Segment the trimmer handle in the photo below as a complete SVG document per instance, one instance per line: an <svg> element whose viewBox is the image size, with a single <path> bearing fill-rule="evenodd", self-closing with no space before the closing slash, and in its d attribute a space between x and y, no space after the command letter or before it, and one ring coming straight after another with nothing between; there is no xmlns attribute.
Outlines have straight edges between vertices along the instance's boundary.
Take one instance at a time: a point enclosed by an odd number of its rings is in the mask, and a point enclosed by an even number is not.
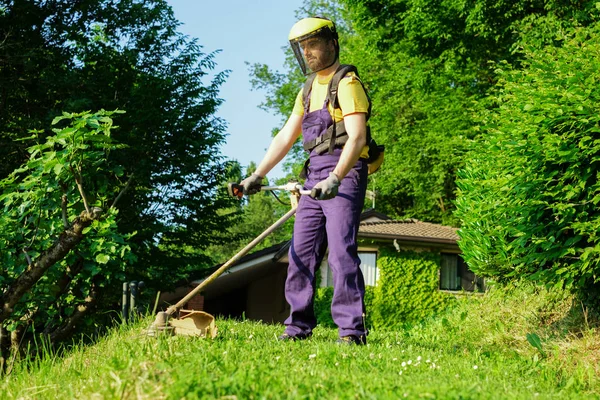
<svg viewBox="0 0 600 400"><path fill-rule="evenodd" d="M230 182L228 185L227 190L228 188L228 194L233 197L236 197L240 199L243 197L243 187L241 184Z"/></svg>
<svg viewBox="0 0 600 400"><path fill-rule="evenodd" d="M295 182L291 182L285 185L271 186L261 186L260 189L262 191L283 190L294 193L295 191L301 195L308 195L316 199L321 193L321 189L304 190L301 185ZM228 194L233 197L242 198L244 194L243 189L243 185L236 183L231 182L227 184Z"/></svg>
<svg viewBox="0 0 600 400"><path fill-rule="evenodd" d="M320 197L321 193L321 189L319 188L312 188L310 192L310 197L314 199L318 199Z"/></svg>

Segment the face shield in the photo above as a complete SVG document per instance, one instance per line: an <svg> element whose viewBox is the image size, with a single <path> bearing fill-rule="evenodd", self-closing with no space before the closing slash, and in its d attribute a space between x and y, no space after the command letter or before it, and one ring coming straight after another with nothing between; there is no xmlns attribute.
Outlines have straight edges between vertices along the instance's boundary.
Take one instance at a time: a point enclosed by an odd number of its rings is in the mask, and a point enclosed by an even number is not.
<svg viewBox="0 0 600 400"><path fill-rule="evenodd" d="M295 24L289 36L289 41L295 56L304 75L307 75L327 68L334 64L338 57L339 51L337 36L333 22L320 18L306 18Z"/></svg>

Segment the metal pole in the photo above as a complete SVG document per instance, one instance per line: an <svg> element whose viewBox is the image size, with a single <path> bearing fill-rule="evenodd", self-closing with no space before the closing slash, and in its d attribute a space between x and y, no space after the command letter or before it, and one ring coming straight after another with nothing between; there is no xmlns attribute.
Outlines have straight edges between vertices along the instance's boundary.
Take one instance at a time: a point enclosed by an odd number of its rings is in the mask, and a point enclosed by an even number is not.
<svg viewBox="0 0 600 400"><path fill-rule="evenodd" d="M129 284L125 281L122 286L122 318L125 323L128 321L129 305Z"/></svg>
<svg viewBox="0 0 600 400"><path fill-rule="evenodd" d="M136 302L138 294L138 284L136 281L132 281L129 283L130 293L130 306L129 310L130 312L130 316L133 317L136 313Z"/></svg>

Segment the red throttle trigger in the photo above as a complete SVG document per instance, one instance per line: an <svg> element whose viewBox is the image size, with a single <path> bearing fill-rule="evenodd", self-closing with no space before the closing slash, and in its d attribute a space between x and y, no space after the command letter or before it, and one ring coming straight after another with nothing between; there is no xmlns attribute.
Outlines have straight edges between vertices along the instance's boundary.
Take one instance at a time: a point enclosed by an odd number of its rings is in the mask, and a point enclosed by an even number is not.
<svg viewBox="0 0 600 400"><path fill-rule="evenodd" d="M243 197L243 186L237 183L228 183L228 194L233 197L236 197L240 199Z"/></svg>

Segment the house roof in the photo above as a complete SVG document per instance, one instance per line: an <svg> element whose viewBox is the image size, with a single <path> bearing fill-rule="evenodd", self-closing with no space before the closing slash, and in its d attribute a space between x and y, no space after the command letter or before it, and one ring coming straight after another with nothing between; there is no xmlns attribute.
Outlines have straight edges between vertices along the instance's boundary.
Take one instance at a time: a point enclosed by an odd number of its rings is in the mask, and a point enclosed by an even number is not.
<svg viewBox="0 0 600 400"><path fill-rule="evenodd" d="M360 220L361 222L379 220L391 220L391 218L390 217L375 210L371 208L363 212L360 216Z"/></svg>
<svg viewBox="0 0 600 400"><path fill-rule="evenodd" d="M420 221L416 219L409 219L405 220L389 220L361 222L358 237L369 238L392 239L404 240L443 243L452 244L456 243L459 239L457 232L457 228L430 223Z"/></svg>

